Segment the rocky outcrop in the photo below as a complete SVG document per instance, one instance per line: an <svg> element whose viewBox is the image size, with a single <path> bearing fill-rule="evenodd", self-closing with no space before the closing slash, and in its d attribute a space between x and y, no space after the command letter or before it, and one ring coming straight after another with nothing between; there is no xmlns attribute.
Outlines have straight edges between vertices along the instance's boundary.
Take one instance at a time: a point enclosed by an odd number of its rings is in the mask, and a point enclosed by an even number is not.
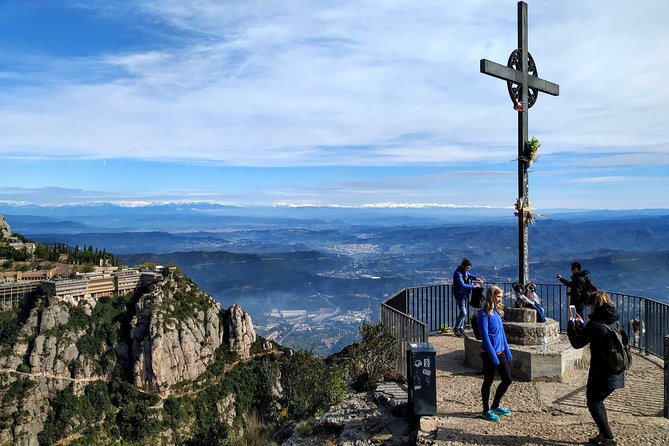
<svg viewBox="0 0 669 446"><path fill-rule="evenodd" d="M256 340L256 335L250 315L244 312L239 305L235 304L224 314L224 326L226 343L230 351L237 353L243 359L250 357L250 350L251 346Z"/></svg>
<svg viewBox="0 0 669 446"><path fill-rule="evenodd" d="M76 333L67 333L61 337L39 335L35 338L34 347L30 355L30 366L33 373L47 375L47 376L70 377L72 374L68 366L79 357L79 351L76 345L76 341L78 337Z"/></svg>
<svg viewBox="0 0 669 446"><path fill-rule="evenodd" d="M7 401L0 410L3 416L11 419L16 416L22 422L15 424L11 430L7 429L0 430L0 444L4 445L33 446L39 446L37 434L42 431L49 407L48 401L55 393L70 385L67 381L52 379L32 379L36 384L19 400ZM0 376L0 385L4 386L23 378L7 374Z"/></svg>
<svg viewBox="0 0 669 446"><path fill-rule="evenodd" d="M207 294L195 288L184 278L177 279L169 278L156 285L154 291L141 297L136 304L137 315L133 318L131 331L134 384L138 387L159 391L164 391L174 384L195 379L215 360L215 352L220 346L224 345L244 359L250 357L250 348L256 337L251 318L236 304L226 311L222 311L220 305Z"/></svg>
<svg viewBox="0 0 669 446"><path fill-rule="evenodd" d="M39 332L42 333L53 328L67 324L70 316L68 306L62 305L60 301L53 301L52 304L45 307L41 314L39 328Z"/></svg>
<svg viewBox="0 0 669 446"><path fill-rule="evenodd" d="M20 398L14 393L5 394L4 398L16 399L7 402L2 411L3 416L20 420L9 429L0 430L0 444L13 444L25 446L38 446L37 435L42 429L49 410L49 399L58 391L72 384L73 364L82 359L76 345L78 339L83 335L84 331L70 330L66 328L70 318L71 307L64 302L55 300L50 302L40 301L32 309L21 327L16 341L7 355L0 359L5 369L22 371L20 367L27 367L28 373L9 373L0 375L0 387L12 388L17 382L25 381L32 382L32 387ZM87 367L76 367L77 372L75 376L83 378L90 377L94 368L92 363Z"/></svg>
<svg viewBox="0 0 669 446"><path fill-rule="evenodd" d="M0 215L0 240L2 239L6 239L10 237L11 237L12 233L11 229L9 225L4 219L1 213Z"/></svg>
<svg viewBox="0 0 669 446"><path fill-rule="evenodd" d="M220 421L227 425L227 426L232 427L237 414L235 407L236 396L233 392L217 402L216 407L219 421Z"/></svg>
<svg viewBox="0 0 669 446"><path fill-rule="evenodd" d="M7 355L0 358L0 362L2 368L14 370L21 364L22 364L24 359L29 353L31 341L37 334L40 316L40 312L34 308L21 328L17 341L12 345Z"/></svg>
<svg viewBox="0 0 669 446"><path fill-rule="evenodd" d="M328 412L317 418L311 418L300 425L294 427L289 438L282 443L285 446L307 446L327 444L334 444L346 446L365 445L379 445L407 446L416 444L416 431L406 416L406 399L398 406L394 401L390 404L384 391L378 391L367 393L353 393L343 402L331 408Z"/></svg>
<svg viewBox="0 0 669 446"><path fill-rule="evenodd" d="M11 420L0 424L0 444L37 445L37 436L44 428L51 406L50 399L59 391L69 386L78 398L92 382L115 380L114 371L132 372L133 384L138 388L162 393L175 384L196 380L217 358L216 351L222 349L233 352L243 359L249 358L256 334L250 317L237 304L224 311L211 296L199 289L185 277L176 276L166 278L152 286L152 290L136 298L134 305L125 300L99 301L90 298L74 300L38 297L14 329L4 332L12 341L0 347L0 369L0 398L7 403L0 411L0 420ZM232 429L240 415L236 393L225 393L216 401L214 409L218 420ZM175 432L163 431L156 439L165 438L164 444L169 444ZM181 434L189 435L190 423L179 427ZM22 382L33 383L26 387Z"/></svg>
<svg viewBox="0 0 669 446"><path fill-rule="evenodd" d="M33 374L45 376L84 379L91 378L94 374L96 358L88 358L81 354L76 344L87 332L82 328L69 327L72 306L61 300L54 299L42 308L41 306L34 310L36 318L39 322L36 328L36 334L30 343L31 347L28 363Z"/></svg>
<svg viewBox="0 0 669 446"><path fill-rule="evenodd" d="M80 355L77 345L77 341L85 332L81 330L65 329L70 318L70 306L61 301L55 300L45 305L39 305L31 310L30 314L20 329L20 333L8 354L0 358L0 362L3 368L14 370L20 365L25 363L30 369L32 373L43 376L70 378L74 377L85 378L91 377L93 366L85 367L72 367L75 362L84 360ZM72 375L76 368L76 375Z"/></svg>

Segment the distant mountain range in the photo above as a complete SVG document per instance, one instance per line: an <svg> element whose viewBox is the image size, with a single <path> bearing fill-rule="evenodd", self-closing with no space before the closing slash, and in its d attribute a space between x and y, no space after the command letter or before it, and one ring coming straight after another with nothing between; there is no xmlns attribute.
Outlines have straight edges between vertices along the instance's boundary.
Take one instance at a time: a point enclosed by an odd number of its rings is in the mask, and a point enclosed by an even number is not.
<svg viewBox="0 0 669 446"><path fill-rule="evenodd" d="M404 277L406 282L450 279L450 271L465 255L475 261L475 268L491 278L513 280L517 274L517 226L511 210L476 208L455 209L451 208L417 209L408 208L368 209L313 207L238 207L199 203L180 203L132 207L108 204L43 207L31 205L0 207L14 230L43 243L65 243L72 246L92 245L117 254L160 254L196 252L209 263L223 263L234 254L281 254L287 262L296 251L308 258L310 251L321 252L324 258L333 254L346 257L347 261L339 261L339 268L350 262L371 276ZM665 297L669 280L665 280L669 242L669 210L617 211L592 211L576 212L562 210L549 218L539 219L530 229L531 278L552 281L556 272L568 274L568 262L578 258L592 272L593 278L634 294L650 293L657 298ZM167 257L187 270L186 263L197 254L173 254ZM653 280L643 280L645 270L653 272ZM321 269L320 262L312 262L314 272ZM216 259L206 252L222 252ZM127 257L128 261L151 256ZM265 267L264 275L271 274L271 267ZM247 269L249 277L257 280L252 271ZM303 286L294 282L294 290Z"/></svg>
<svg viewBox="0 0 669 446"><path fill-rule="evenodd" d="M274 227L280 225L310 227L344 224L389 225L456 223L491 221L507 222L513 220L513 208L425 206L354 207L304 206L234 206L209 203L165 203L127 206L109 203L79 204L56 206L41 206L30 204L0 202L0 213L11 216L14 225L32 225L33 232L82 232L88 228L90 232L155 231L179 232L197 230L218 230L224 225L229 226L268 225ZM573 221L641 218L668 215L669 211L665 209L621 210L591 210L545 209L538 211L550 218ZM35 217L49 218L55 229L44 231Z"/></svg>
<svg viewBox="0 0 669 446"><path fill-rule="evenodd" d="M14 231L42 243L65 243L71 246L92 245L116 254L121 263L131 265L149 261L161 264L176 264L201 287L226 306L239 302L259 323L271 309L300 309L316 312L327 308L339 311L370 311L373 317L378 317L379 301L405 287L450 281L453 270L464 256L474 261L474 272L490 281L515 282L518 274L517 222L512 209L441 209L244 208L199 204L165 204L130 208L108 205L46 208L30 206L0 208ZM530 227L530 278L537 282L556 283L555 274L569 275L569 263L577 259L590 271L592 280L600 288L669 302L669 210L625 211L554 212Z"/></svg>

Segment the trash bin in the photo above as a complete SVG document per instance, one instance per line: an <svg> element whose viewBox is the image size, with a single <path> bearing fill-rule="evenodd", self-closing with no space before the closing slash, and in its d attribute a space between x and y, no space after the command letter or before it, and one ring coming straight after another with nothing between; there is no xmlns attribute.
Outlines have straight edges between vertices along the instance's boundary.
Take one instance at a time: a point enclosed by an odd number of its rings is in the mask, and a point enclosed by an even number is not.
<svg viewBox="0 0 669 446"><path fill-rule="evenodd" d="M411 343L407 351L407 369L408 373L407 380L409 406L414 415L435 415L437 411L436 402L436 379L435 364L436 352L433 346L429 343Z"/></svg>

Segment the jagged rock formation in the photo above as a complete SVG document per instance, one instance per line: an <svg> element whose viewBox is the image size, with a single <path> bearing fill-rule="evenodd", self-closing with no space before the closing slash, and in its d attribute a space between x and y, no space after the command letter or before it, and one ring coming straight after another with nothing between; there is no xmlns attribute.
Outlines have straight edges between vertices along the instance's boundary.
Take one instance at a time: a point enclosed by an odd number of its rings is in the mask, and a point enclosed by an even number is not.
<svg viewBox="0 0 669 446"><path fill-rule="evenodd" d="M12 233L11 229L9 225L4 219L1 213L0 215L0 240L2 239L6 239L10 237L11 237Z"/></svg>
<svg viewBox="0 0 669 446"><path fill-rule="evenodd" d="M14 391L10 392L11 398L16 399L3 407L2 416L19 420L11 429L0 429L0 444L13 444L25 446L38 446L37 435L42 429L49 409L49 399L59 391L71 385L77 379L93 379L97 359L83 356L77 347L77 343L86 331L68 326L73 308L63 301L45 299L38 302L28 315L11 346L4 345L0 359L1 366L5 371L16 370L29 373L16 374L6 373L0 374L0 389L24 389L30 387L22 396Z"/></svg>
<svg viewBox="0 0 669 446"><path fill-rule="evenodd" d="M228 347L231 351L236 353L243 359L250 357L250 350L251 346L256 340L256 335L250 315L244 312L238 304L234 304L224 315L224 332Z"/></svg>
<svg viewBox="0 0 669 446"><path fill-rule="evenodd" d="M136 305L137 314L132 321L132 347L134 384L140 388L148 388L155 391L163 391L173 384L197 378L214 360L216 350L224 343L242 358L249 358L251 345L257 339L250 317L237 305L222 313L220 305L204 292L198 290L185 280L175 280L167 279L155 286L154 291L141 297Z"/></svg>
<svg viewBox="0 0 669 446"><path fill-rule="evenodd" d="M89 383L100 382L106 387L115 370L126 370L136 388L162 393L174 385L196 380L217 358L217 351L224 349L243 359L251 357L251 346L256 340L256 334L250 317L236 304L226 311L210 296L196 287L189 279L176 275L162 279L141 295L113 301L97 301L85 298L77 302L40 296L9 324L0 321L0 369L0 396L6 404L0 409L0 444L38 446L38 434L44 429L54 396L71 387L75 397L83 394ZM232 429L233 423L240 415L236 408L236 394L228 393L216 400L214 406L220 422Z"/></svg>
<svg viewBox="0 0 669 446"><path fill-rule="evenodd" d="M22 422L16 424L13 429L0 429L0 445L40 446L37 440L37 435L43 428L44 420L47 414L49 398L67 386L67 382L50 379L43 379L38 382L24 394L22 398L6 401L1 410L2 417L6 419L18 418ZM0 374L0 387L20 387L22 382L26 382L25 378L20 378L6 374Z"/></svg>

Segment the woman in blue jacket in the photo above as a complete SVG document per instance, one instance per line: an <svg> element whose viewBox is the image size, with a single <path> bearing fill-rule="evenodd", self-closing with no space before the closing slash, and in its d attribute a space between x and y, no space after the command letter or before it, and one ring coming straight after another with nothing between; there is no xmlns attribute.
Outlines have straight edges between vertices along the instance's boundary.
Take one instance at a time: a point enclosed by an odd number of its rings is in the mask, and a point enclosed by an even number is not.
<svg viewBox="0 0 669 446"><path fill-rule="evenodd" d="M481 353L484 377L481 389L483 407L482 418L491 421L499 422L499 415L509 415L511 411L500 405L501 400L512 382L509 364L512 357L506 337L502 320L503 312L503 289L493 285L487 289L485 301L482 310L477 313L477 320L481 338ZM490 391L494 378L495 370L498 371L501 381L497 388L493 399L492 406L489 406Z"/></svg>

